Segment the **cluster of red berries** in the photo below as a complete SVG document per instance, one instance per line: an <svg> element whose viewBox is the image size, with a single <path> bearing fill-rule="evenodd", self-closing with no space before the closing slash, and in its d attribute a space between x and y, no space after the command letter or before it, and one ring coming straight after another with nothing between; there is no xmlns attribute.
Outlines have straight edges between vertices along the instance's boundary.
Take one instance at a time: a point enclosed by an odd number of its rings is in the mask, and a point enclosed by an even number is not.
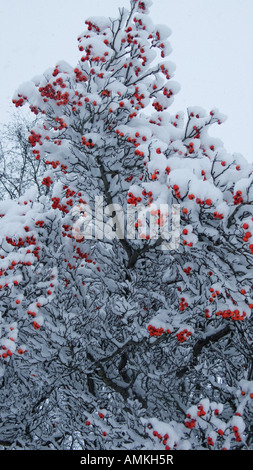
<svg viewBox="0 0 253 470"><path fill-rule="evenodd" d="M145 99L145 95L144 94L139 92L139 88L137 85L135 88L135 92L132 99L130 101L131 104L134 105L136 110L143 109L144 107L144 105L142 101Z"/></svg>
<svg viewBox="0 0 253 470"><path fill-rule="evenodd" d="M186 329L183 330L176 334L177 340L178 342L183 343L187 340L188 337L192 336L192 332L191 332Z"/></svg>
<svg viewBox="0 0 253 470"><path fill-rule="evenodd" d="M160 101L156 101L152 103L152 105L155 109L157 112L161 112L167 108L163 106L158 102Z"/></svg>
<svg viewBox="0 0 253 470"><path fill-rule="evenodd" d="M8 356L11 357L13 353L11 353L13 352L4 345L2 345L2 350L5 351L1 354L0 355L3 359L6 359Z"/></svg>
<svg viewBox="0 0 253 470"><path fill-rule="evenodd" d="M193 200L195 199L196 204L201 205L211 206L212 204L212 200L210 198L204 199L203 200L200 198L198 197L197 199L196 196L192 193L188 195L189 200ZM214 216L218 217L218 213ZM220 216L219 218L221 218Z"/></svg>
<svg viewBox="0 0 253 470"><path fill-rule="evenodd" d="M186 421L184 424L186 428L191 429L195 427L196 425L196 420L194 419L189 420L191 421ZM190 415L185 416L189 419L190 417Z"/></svg>
<svg viewBox="0 0 253 470"><path fill-rule="evenodd" d="M119 129L116 129L116 133L118 137L122 138L126 135L122 132L121 133ZM136 142L135 140L130 137L126 140L129 142L131 142L135 144Z"/></svg>
<svg viewBox="0 0 253 470"><path fill-rule="evenodd" d="M52 161L46 160L45 163L47 165L51 165L53 169L55 169L60 165L60 166L62 172L65 173L66 173L67 166L62 164L61 165L59 164L61 163L57 160L58 161Z"/></svg>
<svg viewBox="0 0 253 470"><path fill-rule="evenodd" d="M74 258L79 259L85 260L86 262L95 264L96 263L92 261L92 260L88 258L88 254L85 252L86 253L82 253L80 248L78 247L77 246L76 253L78 254L78 258L77 256L73 256Z"/></svg>
<svg viewBox="0 0 253 470"><path fill-rule="evenodd" d="M138 8L143 11L147 10L146 9L145 2L141 1L139 1L138 4ZM137 2L138 0L135 1Z"/></svg>
<svg viewBox="0 0 253 470"><path fill-rule="evenodd" d="M199 199L201 198L196 198L196 204L202 205L207 204L207 205L211 205L211 200L209 199L206 201Z"/></svg>
<svg viewBox="0 0 253 470"><path fill-rule="evenodd" d="M158 337L162 336L164 334L171 334L171 331L169 329L165 330L161 327L162 328L157 328L151 325L150 324L147 328L151 337L155 336Z"/></svg>
<svg viewBox="0 0 253 470"><path fill-rule="evenodd" d="M83 75L82 71L77 68L76 69L75 67L74 72L76 76L76 81L79 82L85 82L87 81L87 77L84 75Z"/></svg>
<svg viewBox="0 0 253 470"><path fill-rule="evenodd" d="M21 97L17 100L13 99L12 102L14 105L15 103L15 107L21 107L24 103L27 98L23 97ZM21 96L20 94L19 96Z"/></svg>
<svg viewBox="0 0 253 470"><path fill-rule="evenodd" d="M39 115L39 111L37 106L33 106L31 105L29 106L31 111L31 112L37 115L38 113ZM43 115L44 113L45 115L45 111L41 111Z"/></svg>
<svg viewBox="0 0 253 470"><path fill-rule="evenodd" d="M34 235L31 236L26 236L25 240L20 237L19 237L18 241L15 240L10 237L6 237L6 239L7 243L18 248L24 246L26 242L29 245L34 245L37 243ZM26 225L25 227L25 230L29 229Z"/></svg>
<svg viewBox="0 0 253 470"><path fill-rule="evenodd" d="M190 142L188 146L187 146L189 154L195 153L194 152L194 143L192 142Z"/></svg>
<svg viewBox="0 0 253 470"><path fill-rule="evenodd" d="M206 320L207 319L210 318L210 312L208 308L207 307L204 311Z"/></svg>
<svg viewBox="0 0 253 470"><path fill-rule="evenodd" d="M67 127L67 124L62 120L64 119L56 117L55 120L58 124L59 123L58 127L57 128L55 125L54 130L61 130Z"/></svg>
<svg viewBox="0 0 253 470"><path fill-rule="evenodd" d="M233 320L234 321L241 321L245 319L246 315L246 314L244 311L240 316L240 311L237 309L233 310L227 309L227 310L220 311L222 310L216 312L215 314L218 318L220 315L223 319L227 319L229 318Z"/></svg>
<svg viewBox="0 0 253 470"><path fill-rule="evenodd" d="M33 324L34 329L38 330L41 326L38 322L34 321Z"/></svg>
<svg viewBox="0 0 253 470"><path fill-rule="evenodd" d="M161 119L160 116L156 122L154 119L150 119L149 122L149 123L159 126L161 126Z"/></svg>
<svg viewBox="0 0 253 470"><path fill-rule="evenodd" d="M183 272L187 274L188 275L192 274L191 273L192 269L190 266L186 268L183 268Z"/></svg>
<svg viewBox="0 0 253 470"><path fill-rule="evenodd" d="M252 233L247 229L249 229L249 225L246 223L243 224L243 229L246 230L245 235L244 233L243 241L247 243L247 241L248 243L251 237L252 237ZM250 244L249 247L252 253L253 253L253 244Z"/></svg>
<svg viewBox="0 0 253 470"><path fill-rule="evenodd" d="M69 93L67 92L63 93L62 94L60 90L56 91L55 90L51 84L47 84L45 87L41 87L40 86L39 91L41 95L44 99L44 102L46 102L48 98L51 99L55 100L57 105L59 106L64 104L64 105L68 104L69 100Z"/></svg>
<svg viewBox="0 0 253 470"><path fill-rule="evenodd" d="M142 199L141 197L136 197L130 192L129 191L128 196L127 203L136 207L138 203L139 203L143 200Z"/></svg>
<svg viewBox="0 0 253 470"><path fill-rule="evenodd" d="M199 118L200 117L198 113L195 115L192 111L190 114L190 118L194 117Z"/></svg>
<svg viewBox="0 0 253 470"><path fill-rule="evenodd" d="M146 198L147 198L147 200L146 205L149 206L152 204L153 200L153 195L152 191L148 191L148 193L145 189L142 191L142 195ZM153 211L151 211L151 215L154 215ZM158 215L158 212L157 213Z"/></svg>
<svg viewBox="0 0 253 470"><path fill-rule="evenodd" d="M187 245L188 247L192 247L193 245L192 241L191 243L190 241L188 244L186 240L183 240L183 245Z"/></svg>
<svg viewBox="0 0 253 470"><path fill-rule="evenodd" d="M32 253L39 261L39 255L40 247L35 247L35 248L32 252ZM30 250L27 250L27 253L30 253Z"/></svg>
<svg viewBox="0 0 253 470"><path fill-rule="evenodd" d="M121 40L122 44L126 43L127 40L128 44L132 43L134 38L134 37L131 33L133 30L131 26L129 26L129 27L125 29L125 31L127 34L127 38L124 38ZM135 39L134 44L137 44L137 42Z"/></svg>
<svg viewBox="0 0 253 470"><path fill-rule="evenodd" d="M233 426L232 430L233 430L235 438L237 442L241 442L242 440L240 435L239 430L237 426Z"/></svg>
<svg viewBox="0 0 253 470"><path fill-rule="evenodd" d="M41 227L43 227L44 223L44 221L43 220L39 220L35 222L35 225Z"/></svg>
<svg viewBox="0 0 253 470"><path fill-rule="evenodd" d="M61 87L62 88L66 88L66 84L64 83L62 78L57 78L59 79L56 79L53 83L54 86L58 86L57 85Z"/></svg>
<svg viewBox="0 0 253 470"><path fill-rule="evenodd" d="M164 64L161 65L161 70L164 75L165 75L167 80L171 79L170 78L169 72L168 69L167 70Z"/></svg>
<svg viewBox="0 0 253 470"><path fill-rule="evenodd" d="M72 234L66 232L69 232L72 228L71 226L67 224L63 224L62 228L63 226L62 236L65 237L67 236L68 238L72 238Z"/></svg>
<svg viewBox="0 0 253 470"><path fill-rule="evenodd" d="M89 148L92 148L96 146L96 144L92 142L92 139L85 140L87 139L83 136L82 139L82 144Z"/></svg>
<svg viewBox="0 0 253 470"><path fill-rule="evenodd" d="M102 89L101 95L104 97L110 97L111 93L110 90L104 89L103 91Z"/></svg>
<svg viewBox="0 0 253 470"><path fill-rule="evenodd" d="M214 443L212 438L210 437L208 437L207 441L209 446L214 446Z"/></svg>
<svg viewBox="0 0 253 470"><path fill-rule="evenodd" d="M59 70L57 66L56 66L52 74L52 76L56 77L59 73Z"/></svg>
<svg viewBox="0 0 253 470"><path fill-rule="evenodd" d="M6 237L6 242L11 245L17 247L21 247L23 246L25 242L24 241L20 236L17 242L16 240L11 238L12 237Z"/></svg>
<svg viewBox="0 0 253 470"><path fill-rule="evenodd" d="M224 215L220 213L219 214L216 210L213 214L213 217L221 220L224 218Z"/></svg>
<svg viewBox="0 0 253 470"><path fill-rule="evenodd" d="M187 246L191 247L193 246L193 242L187 242L187 241L185 238L183 241L183 245L187 245ZM188 231L187 229L183 229L182 234L186 236L187 234L188 236ZM188 209L183 209L183 213L185 213L185 210L188 211L186 210Z"/></svg>
<svg viewBox="0 0 253 470"><path fill-rule="evenodd" d="M95 31L96 32L100 32L100 28L96 24L91 22L90 20L86 20L85 23L87 26L88 24L88 29L90 32L93 28Z"/></svg>
<svg viewBox="0 0 253 470"><path fill-rule="evenodd" d="M141 26L141 29L145 30L146 28L146 27L143 23L141 19L133 18L133 20L135 24L137 29L140 29ZM137 44L137 41L136 42Z"/></svg>
<svg viewBox="0 0 253 470"><path fill-rule="evenodd" d="M78 100L74 99L72 103L73 107L72 105L72 110L74 113L77 109L76 105L77 106L79 107L83 106L83 102L88 103L90 101L88 97L85 98L84 101L82 100L83 96L80 92L79 94L76 90L75 95L78 96Z"/></svg>
<svg viewBox="0 0 253 470"><path fill-rule="evenodd" d="M66 187L68 188L64 187L65 191L65 195L67 198L72 197L75 195L75 191L70 189L71 188Z"/></svg>
<svg viewBox="0 0 253 470"><path fill-rule="evenodd" d="M167 86L166 88L165 86L163 90L163 95L167 97L168 98L170 98L173 94L172 90L168 90Z"/></svg>
<svg viewBox="0 0 253 470"><path fill-rule="evenodd" d="M140 157L144 157L144 152L139 150L140 149L136 149L135 151L135 155L139 156Z"/></svg>
<svg viewBox="0 0 253 470"><path fill-rule="evenodd" d="M51 200L53 201L52 208L54 209L58 209L62 211L64 213L68 213L69 211L66 205L62 204L61 206L60 202L60 198L56 197L53 197Z"/></svg>
<svg viewBox="0 0 253 470"><path fill-rule="evenodd" d="M33 150L32 152L34 155L36 160L40 160L40 154L39 150Z"/></svg>
<svg viewBox="0 0 253 470"><path fill-rule="evenodd" d="M93 62L100 62L105 63L106 61L105 55L106 56L108 56L108 51L104 52L104 55L100 57L101 56L91 57L92 50L91 52L91 46L88 46L86 49L86 56L82 56L81 58L81 62L85 62L85 61L89 60ZM95 75L95 70L93 69L90 70L91 75ZM83 50L82 46L80 47L79 45L79 50ZM101 79L103 75L104 74L100 74L99 74Z"/></svg>
<svg viewBox="0 0 253 470"><path fill-rule="evenodd" d="M165 46L164 43L161 43L156 45L161 49L161 57L164 58L165 56L164 50Z"/></svg>
<svg viewBox="0 0 253 470"><path fill-rule="evenodd" d="M213 302L216 297L220 295L220 291L216 290L213 289L215 288L210 288L210 291L212 295L211 296L209 299L210 302Z"/></svg>
<svg viewBox="0 0 253 470"><path fill-rule="evenodd" d="M165 447L165 450L169 450L171 449L170 446L168 446L167 442L169 438L169 436L167 432L165 435L163 435L159 433L155 430L153 432L153 436L157 438L160 441L162 441L162 443Z"/></svg>
<svg viewBox="0 0 253 470"><path fill-rule="evenodd" d="M183 296L180 300L180 311L184 311L188 306L188 304Z"/></svg>
<svg viewBox="0 0 253 470"><path fill-rule="evenodd" d="M141 137L139 132L136 132L135 135L135 137L133 138L129 136L127 139L127 142L131 142L132 143L137 147L141 146L140 145L140 141L139 143L137 139L140 139ZM119 132L119 130L117 130L116 133L119 134L120 137L124 137L124 133L123 132ZM138 155L143 156L144 154L143 152L135 151L136 155ZM147 139L146 136L142 136L142 140L144 143Z"/></svg>
<svg viewBox="0 0 253 470"><path fill-rule="evenodd" d="M42 184L46 186L46 187L50 187L51 184L53 184L53 182L49 176L48 177L44 177L42 181Z"/></svg>
<svg viewBox="0 0 253 470"><path fill-rule="evenodd" d="M129 119L132 119L137 116L137 114L135 111L134 113L130 113L129 115Z"/></svg>
<svg viewBox="0 0 253 470"><path fill-rule="evenodd" d="M31 317L36 317L36 312L29 310L28 309L27 314L33 316Z"/></svg>
<svg viewBox="0 0 253 470"><path fill-rule="evenodd" d="M206 411L205 413L204 408L202 404L199 404L198 407L198 411L197 413L198 417L202 417L206 415Z"/></svg>
<svg viewBox="0 0 253 470"><path fill-rule="evenodd" d="M160 173L160 171L156 169L152 175L151 174L151 179L155 181L157 180Z"/></svg>
<svg viewBox="0 0 253 470"><path fill-rule="evenodd" d="M175 184L173 186L173 190L176 198L181 198L180 189L179 191L179 186Z"/></svg>
<svg viewBox="0 0 253 470"><path fill-rule="evenodd" d="M142 60L142 64L140 64L144 67L146 64L147 59L146 56L144 56L140 54L139 53L138 58ZM144 51L143 47L141 50L143 50L143 53ZM138 71L139 73L139 70Z"/></svg>
<svg viewBox="0 0 253 470"><path fill-rule="evenodd" d="M235 205L239 205L239 204L243 203L242 191L238 190L234 196L233 195L234 203Z"/></svg>
<svg viewBox="0 0 253 470"><path fill-rule="evenodd" d="M70 199L66 201L66 204L71 207L73 206L73 201L74 200Z"/></svg>
<svg viewBox="0 0 253 470"><path fill-rule="evenodd" d="M33 148L38 142L41 146L42 145L41 138L41 134L37 134L32 130L31 129L31 133L29 137L28 136L28 141L31 145Z"/></svg>

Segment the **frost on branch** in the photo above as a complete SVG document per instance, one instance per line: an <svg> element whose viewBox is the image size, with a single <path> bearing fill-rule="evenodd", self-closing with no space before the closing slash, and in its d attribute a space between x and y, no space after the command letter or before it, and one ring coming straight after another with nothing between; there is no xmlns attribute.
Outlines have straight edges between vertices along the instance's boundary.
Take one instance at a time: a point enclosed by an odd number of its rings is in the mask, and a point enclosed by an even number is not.
<svg viewBox="0 0 253 470"><path fill-rule="evenodd" d="M17 200L0 205L1 243L0 276L1 335L2 413L9 418L2 431L4 448L95 449L246 449L252 447L251 427L252 409L252 263L253 247L252 166L239 154L229 155L220 140L210 136L209 128L223 123L226 117L216 108L206 111L197 106L173 114L168 111L180 87L174 79L175 67L168 59L171 49L169 41L170 29L153 23L148 13L152 2L131 0L129 10L120 8L118 18L88 18L78 39L80 60L74 68L62 60L18 89L13 99L16 108L27 105L37 118L28 138L35 160L45 163L46 170L41 179L42 193L25 194ZM180 206L180 240L176 248L164 250L162 233L172 227L175 206ZM131 211L134 238L128 237L126 211Z"/></svg>

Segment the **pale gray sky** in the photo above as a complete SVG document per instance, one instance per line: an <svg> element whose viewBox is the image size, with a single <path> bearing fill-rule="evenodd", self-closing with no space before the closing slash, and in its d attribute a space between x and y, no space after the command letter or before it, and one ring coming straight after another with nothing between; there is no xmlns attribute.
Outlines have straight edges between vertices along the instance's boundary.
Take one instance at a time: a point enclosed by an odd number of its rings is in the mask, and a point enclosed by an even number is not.
<svg viewBox="0 0 253 470"><path fill-rule="evenodd" d="M181 90L170 112L185 111L188 106L201 106L208 111L215 106L228 117L226 123L213 129L212 134L222 139L227 150L232 153L237 152L242 153L248 160L253 161L253 131L252 127L253 119L253 0L152 0L151 17L154 23L167 24L172 30L171 43L173 51L169 59L175 63L177 67L175 78L181 85ZM90 16L117 16L118 8L123 6L129 8L129 0L45 0L36 2L35 0L0 0L0 61L1 65L0 88L0 122L6 121L12 108L11 101L15 89L23 82L29 80L35 75L43 73L45 69L55 65L58 60L64 60L75 66L79 57L76 38L85 29L84 20Z"/></svg>

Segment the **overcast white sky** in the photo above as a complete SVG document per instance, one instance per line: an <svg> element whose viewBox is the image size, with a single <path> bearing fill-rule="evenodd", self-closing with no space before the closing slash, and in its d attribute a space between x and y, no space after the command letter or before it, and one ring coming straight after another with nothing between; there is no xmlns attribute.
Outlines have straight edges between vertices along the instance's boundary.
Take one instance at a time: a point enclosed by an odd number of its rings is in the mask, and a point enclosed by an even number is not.
<svg viewBox="0 0 253 470"><path fill-rule="evenodd" d="M173 51L169 59L173 61L177 67L175 78L181 85L181 90L170 112L185 111L188 106L201 106L209 111L213 106L229 117L226 123L213 129L212 134L222 139L227 150L232 153L237 152L241 153L249 160L253 162L253 125L253 0L153 0L151 15L153 22L168 25L172 30L171 43ZM64 60L75 66L80 56L77 46L77 36L85 29L84 20L90 16L117 16L119 6L129 7L129 0L0 0L0 61L1 65L0 84L0 122L8 121L12 107L11 102L14 91L23 82L29 80L35 75L43 73L47 68L55 65L58 60Z"/></svg>

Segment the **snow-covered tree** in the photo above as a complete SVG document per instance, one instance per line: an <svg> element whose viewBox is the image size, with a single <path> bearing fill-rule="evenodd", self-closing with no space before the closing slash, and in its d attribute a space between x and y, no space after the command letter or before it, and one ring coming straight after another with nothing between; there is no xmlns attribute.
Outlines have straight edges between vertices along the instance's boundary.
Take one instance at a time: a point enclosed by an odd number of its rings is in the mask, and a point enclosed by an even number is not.
<svg viewBox="0 0 253 470"><path fill-rule="evenodd" d="M31 120L20 114L13 114L12 119L7 123L1 126L0 133L0 195L1 199L6 198L14 199L22 195L31 185L36 185L39 194L46 192L40 183L40 178L45 170L43 162L34 158L33 150L28 141L29 131L35 119Z"/></svg>
<svg viewBox="0 0 253 470"><path fill-rule="evenodd" d="M18 199L0 203L0 244L1 368L1 444L3 448L45 449L125 449L129 450L212 449L252 449L251 429L253 394L252 339L253 180L252 167L241 155L227 153L221 141L209 135L210 126L223 123L225 117L215 108L207 112L197 106L171 116L168 109L180 87L173 79L175 67L167 58L171 51L168 26L154 25L149 15L151 0L131 0L129 10L120 9L117 19L88 18L85 31L78 37L80 60L75 68L62 61L31 81L20 86L12 100L17 107L28 104L33 112L41 117L30 132L29 139L36 161L43 161L48 167L40 182L47 191L41 197L33 187ZM180 208L180 239L167 240L178 205ZM135 237L129 238L129 226L135 210Z"/></svg>

